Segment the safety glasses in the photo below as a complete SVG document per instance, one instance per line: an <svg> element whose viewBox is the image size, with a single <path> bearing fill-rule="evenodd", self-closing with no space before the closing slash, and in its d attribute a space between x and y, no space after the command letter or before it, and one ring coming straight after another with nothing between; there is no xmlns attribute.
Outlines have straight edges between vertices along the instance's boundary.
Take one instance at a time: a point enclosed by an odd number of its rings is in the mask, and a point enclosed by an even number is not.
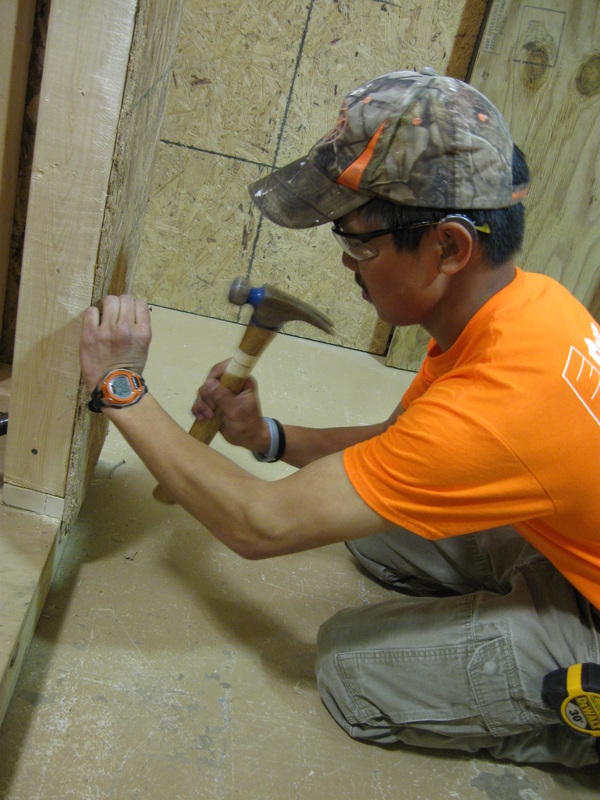
<svg viewBox="0 0 600 800"><path fill-rule="evenodd" d="M347 254L357 261L365 261L377 256L377 250L369 243L374 239L386 235L406 230L429 226L434 226L449 221L457 221L467 225L471 229L487 234L491 233L489 225L477 226L469 219L460 215L451 215L438 222L420 222L387 229L383 229L361 233L346 233L335 223L332 228L333 236Z"/></svg>

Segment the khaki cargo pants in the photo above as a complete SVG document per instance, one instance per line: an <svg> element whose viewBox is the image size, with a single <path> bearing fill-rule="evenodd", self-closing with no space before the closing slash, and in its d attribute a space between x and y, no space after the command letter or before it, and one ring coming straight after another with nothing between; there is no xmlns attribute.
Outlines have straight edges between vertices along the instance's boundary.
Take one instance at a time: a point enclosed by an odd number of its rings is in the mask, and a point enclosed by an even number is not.
<svg viewBox="0 0 600 800"><path fill-rule="evenodd" d="M317 680L322 699L332 716L353 738L382 743L402 743L430 748L456 749L472 753L482 750L495 757L521 762L557 762L574 768L599 762L595 738L575 738L558 721L557 713L545 707L541 697L542 678L550 671L579 662L600 662L600 615L544 557L509 527L433 542L401 529L347 544L364 571L399 592L387 602L341 611L321 626L318 637Z"/></svg>

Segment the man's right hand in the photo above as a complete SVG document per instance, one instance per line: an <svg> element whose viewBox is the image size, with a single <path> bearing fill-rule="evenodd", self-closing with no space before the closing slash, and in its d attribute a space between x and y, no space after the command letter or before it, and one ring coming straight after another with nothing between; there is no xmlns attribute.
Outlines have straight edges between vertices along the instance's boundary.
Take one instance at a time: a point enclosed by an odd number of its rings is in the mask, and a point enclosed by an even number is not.
<svg viewBox="0 0 600 800"><path fill-rule="evenodd" d="M199 388L197 397L192 407L192 412L198 421L212 419L218 407L224 416L221 432L226 440L234 445L244 447L255 452L267 452L270 445L270 434L269 429L262 415L256 382L251 378L247 378L239 394L235 395L219 382L226 368L229 360L217 364L212 368L203 385Z"/></svg>

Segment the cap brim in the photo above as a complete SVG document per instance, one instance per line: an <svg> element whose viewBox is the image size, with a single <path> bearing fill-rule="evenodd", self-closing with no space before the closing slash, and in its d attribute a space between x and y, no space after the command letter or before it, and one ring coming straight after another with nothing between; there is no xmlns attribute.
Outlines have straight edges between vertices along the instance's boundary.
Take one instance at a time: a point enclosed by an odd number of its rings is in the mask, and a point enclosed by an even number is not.
<svg viewBox="0 0 600 800"><path fill-rule="evenodd" d="M306 156L277 170L249 186L250 197L263 214L274 223L289 228L309 228L335 221L369 201L373 196L359 193L333 182L320 172Z"/></svg>

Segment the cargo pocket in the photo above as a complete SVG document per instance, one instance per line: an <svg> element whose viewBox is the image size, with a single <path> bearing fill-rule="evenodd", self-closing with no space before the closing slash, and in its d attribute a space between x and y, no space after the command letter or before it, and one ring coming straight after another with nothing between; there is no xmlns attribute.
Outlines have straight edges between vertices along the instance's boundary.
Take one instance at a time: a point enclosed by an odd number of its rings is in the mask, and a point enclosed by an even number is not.
<svg viewBox="0 0 600 800"><path fill-rule="evenodd" d="M437 647L374 650L370 651L338 653L335 657L335 684L343 686L343 691L336 690L338 706L344 709L344 716L350 725L394 730L408 725L433 730L443 734L454 732L459 726L465 733L474 734L482 732L479 708L473 697L468 674L468 667L473 655L473 648L467 645L445 645Z"/></svg>
<svg viewBox="0 0 600 800"><path fill-rule="evenodd" d="M509 640L501 637L475 646L464 645L338 653L334 658L336 676L328 690L345 719L344 727L359 726L364 737L366 729L377 731L380 739L386 730L390 734L406 725L448 736L459 734L468 736L487 735L502 737L535 727L537 720L528 707Z"/></svg>
<svg viewBox="0 0 600 800"><path fill-rule="evenodd" d="M528 727L534 727L538 721L526 702L524 689L520 679L515 657L509 640L504 636L478 646L468 666L468 676L472 691L479 707L482 719L489 730L494 736L503 737L519 732Z"/></svg>

